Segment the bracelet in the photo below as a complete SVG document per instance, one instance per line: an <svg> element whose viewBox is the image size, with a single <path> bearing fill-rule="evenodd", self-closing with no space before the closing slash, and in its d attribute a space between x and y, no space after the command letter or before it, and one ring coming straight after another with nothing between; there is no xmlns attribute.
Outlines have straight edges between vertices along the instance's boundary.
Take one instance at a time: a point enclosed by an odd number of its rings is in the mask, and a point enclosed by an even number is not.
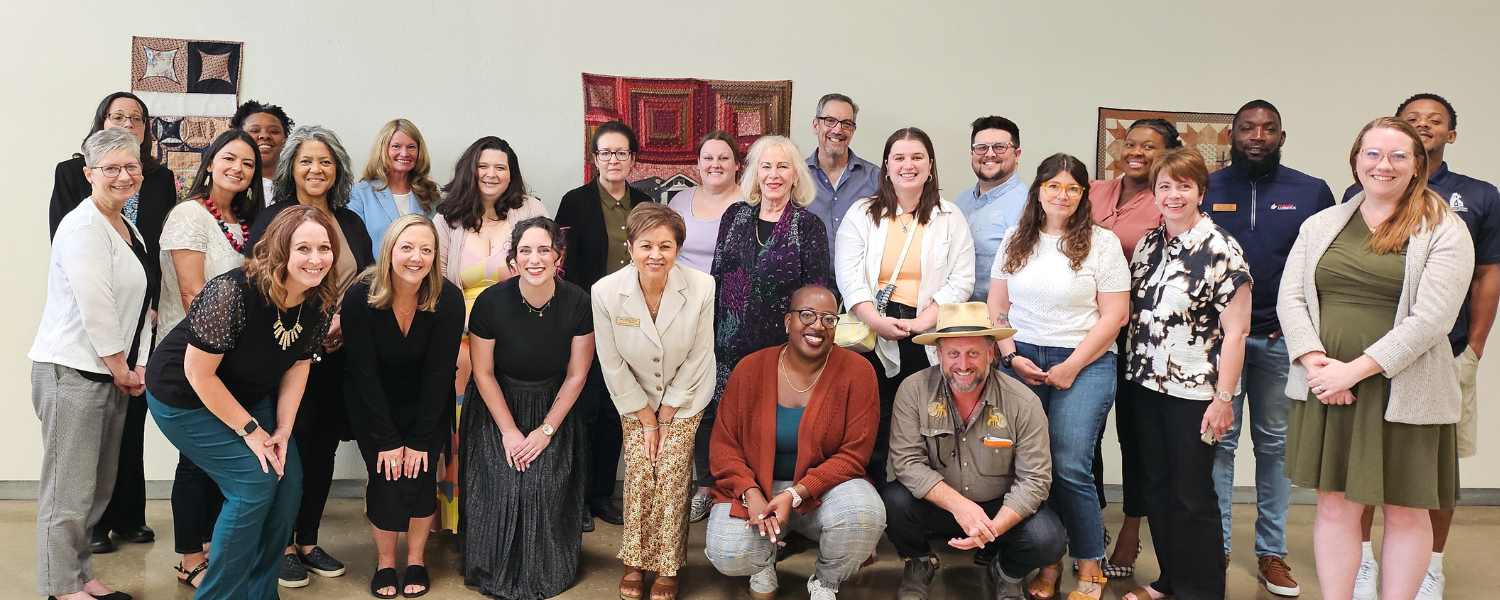
<svg viewBox="0 0 1500 600"><path fill-rule="evenodd" d="M643 431L649 432L658 430L659 426L652 426L648 427L642 427Z"/></svg>

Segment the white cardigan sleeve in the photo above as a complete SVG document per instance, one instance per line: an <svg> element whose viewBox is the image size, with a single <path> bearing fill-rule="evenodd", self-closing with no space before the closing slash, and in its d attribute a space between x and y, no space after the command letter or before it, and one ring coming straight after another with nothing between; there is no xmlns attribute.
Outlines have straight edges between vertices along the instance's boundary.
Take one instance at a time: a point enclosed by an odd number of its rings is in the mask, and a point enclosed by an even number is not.
<svg viewBox="0 0 1500 600"><path fill-rule="evenodd" d="M939 305L957 302L967 302L971 295L975 284L975 256L973 239L967 222L956 206L944 201L943 208L947 210L946 225L950 241L947 254L943 259L943 266L949 269L948 276L943 286L932 295L932 302Z"/></svg>
<svg viewBox="0 0 1500 600"><path fill-rule="evenodd" d="M874 294L866 272L866 254L870 238L876 229L874 222L869 218L867 213L869 202L867 198L856 202L846 214L838 230L835 249L835 276L839 290L843 297L845 311L862 302L874 302Z"/></svg>

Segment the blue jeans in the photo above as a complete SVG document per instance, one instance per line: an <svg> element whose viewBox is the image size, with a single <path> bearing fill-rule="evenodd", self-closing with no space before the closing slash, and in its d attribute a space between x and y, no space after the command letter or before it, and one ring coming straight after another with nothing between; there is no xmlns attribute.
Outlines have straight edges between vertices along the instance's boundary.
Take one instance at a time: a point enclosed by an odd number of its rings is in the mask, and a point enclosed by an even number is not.
<svg viewBox="0 0 1500 600"><path fill-rule="evenodd" d="M1232 492L1234 476L1234 455L1244 423L1243 412L1248 395L1250 413L1249 424L1255 454L1257 510L1255 553L1257 557L1274 556L1286 558L1285 529L1289 507L1290 481L1283 471L1287 425L1291 400L1285 393L1290 363L1284 339L1252 335L1247 338L1241 393L1233 399L1234 424L1217 446L1214 470L1214 481L1221 511L1225 554L1229 554L1232 516Z"/></svg>
<svg viewBox="0 0 1500 600"><path fill-rule="evenodd" d="M188 410L167 406L148 393L147 400L150 411L163 434L186 456L210 476L222 490L224 501L212 538L212 560L201 581L195 600L226 599L274 600L278 598L277 581L280 563L299 509L302 483L301 465L295 442L289 439L284 476L278 481L274 468L263 473L258 459L239 436L206 408ZM276 428L275 404L268 398L248 408L249 413L269 432Z"/></svg>
<svg viewBox="0 0 1500 600"><path fill-rule="evenodd" d="M1079 560L1098 560L1104 557L1102 513L1100 509L1093 470L1095 442L1105 424L1116 394L1116 359L1113 353L1108 352L1081 369L1068 389L1059 389L1049 386L1028 386L1039 398L1048 418L1053 470L1053 482L1047 504L1060 518L1068 533L1070 555ZM1017 341L1017 353L1046 371L1068 359L1075 352L1073 348L1038 346ZM1007 375L1016 376L1011 370L1003 370Z"/></svg>

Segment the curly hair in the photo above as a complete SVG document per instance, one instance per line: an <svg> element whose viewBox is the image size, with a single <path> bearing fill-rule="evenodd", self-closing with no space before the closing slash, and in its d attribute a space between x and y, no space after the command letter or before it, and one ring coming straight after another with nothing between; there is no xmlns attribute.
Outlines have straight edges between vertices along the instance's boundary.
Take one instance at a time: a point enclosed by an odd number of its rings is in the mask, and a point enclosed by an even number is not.
<svg viewBox="0 0 1500 600"><path fill-rule="evenodd" d="M1093 228L1091 204L1088 197L1090 185L1086 166L1077 158L1064 153L1057 153L1044 160L1038 167L1036 176L1029 189L1027 201L1018 224L1005 249L1005 259L1001 271L1013 275L1024 267L1039 243L1041 228L1047 219L1039 198L1042 185L1060 174L1069 174L1084 190L1076 208L1065 224L1065 233L1058 242L1060 251L1069 258L1071 270L1078 271L1091 251Z"/></svg>
<svg viewBox="0 0 1500 600"><path fill-rule="evenodd" d="M280 154L274 180L275 202L297 199L297 188L294 172L294 167L302 145L310 140L322 143L327 147L335 162L335 178L326 195L329 210L337 210L347 206L350 200L354 176L351 167L351 162L337 135L322 126L302 126L289 136Z"/></svg>
<svg viewBox="0 0 1500 600"><path fill-rule="evenodd" d="M520 209L528 197L517 154L506 141L495 136L485 136L472 143L455 162L453 179L441 189L446 196L436 207L437 213L441 215L449 226L460 226L467 230L476 231L482 226L485 213L482 194L479 189L478 166L484 150L496 150L505 154L510 178L508 185L495 202L494 209L499 220L506 220L509 210Z"/></svg>
<svg viewBox="0 0 1500 600"><path fill-rule="evenodd" d="M289 274L289 261L292 250L294 232L305 222L313 222L324 227L331 242L337 239L337 225L321 210L312 206L298 205L287 208L275 216L254 248L252 258L245 264L244 269L248 279L254 282L261 294L270 302L283 310L288 309L285 281ZM338 281L337 264L341 252L339 243L331 243L331 257L327 264L324 276L317 287L307 291L308 295L317 297L317 309L330 315L337 310L340 292Z"/></svg>
<svg viewBox="0 0 1500 600"><path fill-rule="evenodd" d="M249 116L260 113L269 114L278 119L284 131L289 134L293 131L295 123L280 106L271 104L264 104L254 100L245 100L236 110L230 121L231 128L238 129L243 129L244 122Z"/></svg>

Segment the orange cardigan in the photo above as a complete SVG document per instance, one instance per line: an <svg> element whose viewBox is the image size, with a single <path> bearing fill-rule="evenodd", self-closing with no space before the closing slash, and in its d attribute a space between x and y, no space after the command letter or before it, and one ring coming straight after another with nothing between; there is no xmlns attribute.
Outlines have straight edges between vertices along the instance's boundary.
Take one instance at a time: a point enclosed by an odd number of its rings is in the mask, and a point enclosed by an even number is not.
<svg viewBox="0 0 1500 600"><path fill-rule="evenodd" d="M834 346L824 373L820 378L801 419L794 481L803 485L812 495L797 510L804 514L819 505L819 498L834 486L865 475L865 468L872 452L879 423L879 396L875 373L869 362L857 353ZM712 494L715 503L731 503L731 516L748 520L748 511L740 503L741 494L752 488L759 488L769 501L775 455L776 414L781 345L757 351L739 361L725 385L710 444L710 466L717 483Z"/></svg>

